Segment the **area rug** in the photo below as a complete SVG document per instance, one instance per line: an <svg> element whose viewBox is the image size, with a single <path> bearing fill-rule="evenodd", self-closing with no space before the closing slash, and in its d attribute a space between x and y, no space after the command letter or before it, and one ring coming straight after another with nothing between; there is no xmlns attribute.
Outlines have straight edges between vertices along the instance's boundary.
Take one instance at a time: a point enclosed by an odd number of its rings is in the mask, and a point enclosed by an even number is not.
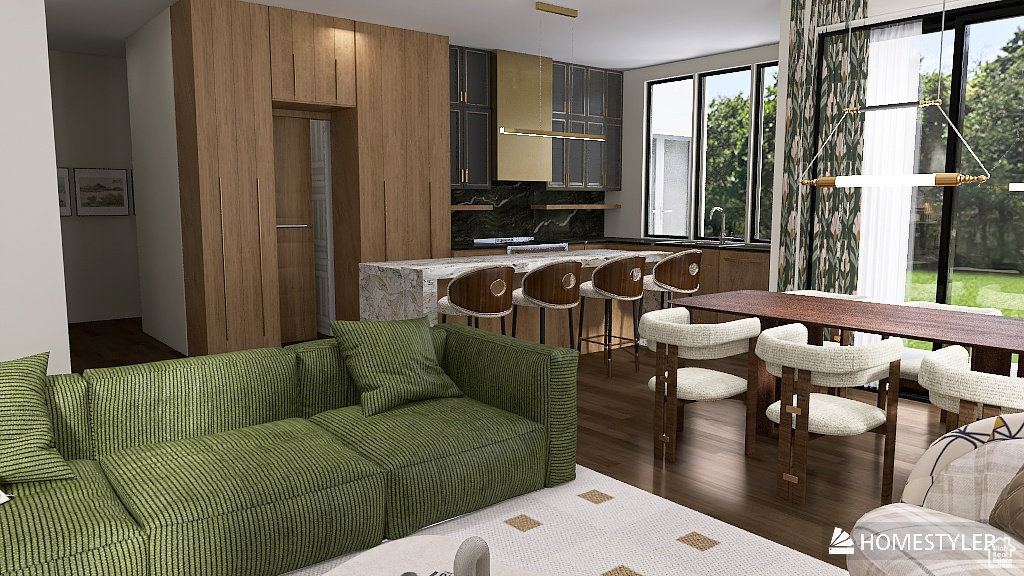
<svg viewBox="0 0 1024 576"><path fill-rule="evenodd" d="M799 575L840 576L848 573L844 570L578 465L577 478L572 482L524 495L418 531L416 535L441 535L461 539L477 535L488 542L493 560L540 574L558 576L682 576L690 575L733 576L744 574L794 576ZM294 572L289 576L320 576L354 556L348 555Z"/></svg>

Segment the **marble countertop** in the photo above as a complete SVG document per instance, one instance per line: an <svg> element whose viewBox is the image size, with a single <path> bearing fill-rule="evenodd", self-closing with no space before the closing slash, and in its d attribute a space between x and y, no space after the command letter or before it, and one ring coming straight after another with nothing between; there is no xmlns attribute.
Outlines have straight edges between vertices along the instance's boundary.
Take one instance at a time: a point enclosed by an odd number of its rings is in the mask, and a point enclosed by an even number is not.
<svg viewBox="0 0 1024 576"><path fill-rule="evenodd" d="M526 272L537 266L552 262L566 260L577 260L582 262L585 268L595 267L611 259L632 254L644 255L649 261L656 262L669 255L662 251L650 250L623 250L598 249L594 250L576 250L568 252L551 252L523 253L500 255L444 258L432 259L362 263L359 267L422 272L425 277L438 278L454 277L468 270L489 265L509 265L515 268L517 272Z"/></svg>
<svg viewBox="0 0 1024 576"><path fill-rule="evenodd" d="M695 240L683 239L647 238L597 237L599 238L579 238L556 240L537 240L525 243L509 244L476 245L472 243L454 244L451 249L458 251L463 250L500 249L512 245L526 245L548 243L567 243L571 245L590 244L631 244L639 247L649 246L688 247L699 248L750 251L770 251L770 244L766 242L749 243L729 241L722 244L713 239Z"/></svg>

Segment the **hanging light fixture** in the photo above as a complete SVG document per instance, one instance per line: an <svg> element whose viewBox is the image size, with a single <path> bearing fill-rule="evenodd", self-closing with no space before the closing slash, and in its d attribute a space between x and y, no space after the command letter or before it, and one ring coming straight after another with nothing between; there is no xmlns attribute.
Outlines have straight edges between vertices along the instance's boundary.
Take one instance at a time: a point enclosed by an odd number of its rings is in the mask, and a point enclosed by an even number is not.
<svg viewBox="0 0 1024 576"><path fill-rule="evenodd" d="M940 48L936 99L901 103L867 106L857 106L843 109L843 114L827 138L801 175L800 180L802 185L824 188L866 188L936 186L959 186L970 183L984 183L992 177L983 163L942 108L941 92L942 88L942 67L944 43L946 4L944 0L942 10L942 22L940 36ZM804 178L847 118L861 113L906 108L911 107L925 108L932 107L938 109L950 128L973 157L985 174L974 176L955 173L866 175L828 176L810 179ZM847 46L852 46L852 29L848 20L847 27L849 38ZM849 94L849 78L847 78L847 94Z"/></svg>
<svg viewBox="0 0 1024 576"><path fill-rule="evenodd" d="M596 135L581 133L563 132L531 128L514 128L502 126L498 130L500 134L521 136L551 138L558 138L574 140L593 141L605 142L607 138L603 135ZM574 9L541 2L536 2L535 7L537 11L573 18L578 17L578 11ZM539 54L537 58L542 58ZM572 41L574 44L574 37Z"/></svg>
<svg viewBox="0 0 1024 576"><path fill-rule="evenodd" d="M1016 183L1010 183L1009 188L1009 192L1024 192L1024 182L1020 182Z"/></svg>

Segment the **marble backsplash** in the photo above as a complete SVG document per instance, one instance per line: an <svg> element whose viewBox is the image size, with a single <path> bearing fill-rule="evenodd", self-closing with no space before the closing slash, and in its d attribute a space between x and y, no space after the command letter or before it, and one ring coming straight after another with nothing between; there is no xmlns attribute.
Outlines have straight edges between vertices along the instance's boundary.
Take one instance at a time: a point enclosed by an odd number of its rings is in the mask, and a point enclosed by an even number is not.
<svg viewBox="0 0 1024 576"><path fill-rule="evenodd" d="M547 204L603 203L605 192L585 191L546 191L546 183L524 182L496 182L490 190L452 190L452 204L494 204L494 211L452 211L452 245L457 246L471 244L474 238L495 237L532 236L541 241L557 241L574 238L604 236L604 212L599 210L570 210L560 211L531 210L530 204Z"/></svg>

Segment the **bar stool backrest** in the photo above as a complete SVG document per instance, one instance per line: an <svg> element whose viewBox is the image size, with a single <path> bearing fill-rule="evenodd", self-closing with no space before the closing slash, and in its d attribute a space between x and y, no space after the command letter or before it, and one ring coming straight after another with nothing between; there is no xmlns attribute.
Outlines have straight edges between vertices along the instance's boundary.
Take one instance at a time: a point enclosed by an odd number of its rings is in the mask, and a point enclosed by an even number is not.
<svg viewBox="0 0 1024 576"><path fill-rule="evenodd" d="M699 287L700 270L702 254L701 250L688 250L673 255L658 262L654 267L653 272L655 281L673 289L673 292L688 294L698 291Z"/></svg>
<svg viewBox="0 0 1024 576"><path fill-rule="evenodd" d="M637 298L643 294L643 281L646 259L642 256L626 256L611 260L595 268L592 280L595 288L611 295L626 298Z"/></svg>
<svg viewBox="0 0 1024 576"><path fill-rule="evenodd" d="M510 266L494 266L469 271L458 276L451 281L448 286L448 295L451 302L455 305L470 311L482 314L497 314L510 311L513 305L512 294L512 287L514 275L514 268Z"/></svg>
<svg viewBox="0 0 1024 576"><path fill-rule="evenodd" d="M582 261L564 261L544 265L528 272L523 278L522 282L523 294L533 300L546 304L557 306L575 305L580 299L580 292L579 287L582 270Z"/></svg>

